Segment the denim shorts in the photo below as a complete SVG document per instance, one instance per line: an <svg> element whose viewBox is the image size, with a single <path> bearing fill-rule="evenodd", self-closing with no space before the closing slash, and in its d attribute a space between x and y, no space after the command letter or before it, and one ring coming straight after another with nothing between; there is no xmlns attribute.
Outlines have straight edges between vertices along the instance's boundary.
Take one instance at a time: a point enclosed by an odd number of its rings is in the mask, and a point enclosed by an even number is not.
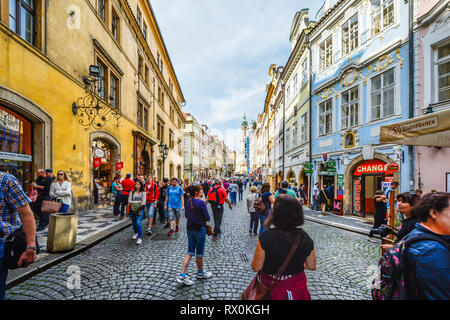
<svg viewBox="0 0 450 320"><path fill-rule="evenodd" d="M168 220L171 221L176 220L174 219L179 219L181 215L182 209L180 208L168 208Z"/></svg>
<svg viewBox="0 0 450 320"><path fill-rule="evenodd" d="M155 202L153 203L147 203L146 206L147 214L147 218L152 218L153 220L154 216L155 213L156 211L158 209L153 206L157 203Z"/></svg>
<svg viewBox="0 0 450 320"><path fill-rule="evenodd" d="M205 248L206 232L206 228L202 227L201 231L187 230L188 242L188 250L187 254L191 256L195 256L201 258L203 257Z"/></svg>

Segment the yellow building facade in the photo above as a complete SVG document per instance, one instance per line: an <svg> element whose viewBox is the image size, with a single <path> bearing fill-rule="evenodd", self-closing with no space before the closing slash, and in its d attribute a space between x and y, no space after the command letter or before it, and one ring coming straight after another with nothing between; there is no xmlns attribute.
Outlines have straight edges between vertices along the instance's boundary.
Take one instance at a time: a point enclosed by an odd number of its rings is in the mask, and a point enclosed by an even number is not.
<svg viewBox="0 0 450 320"><path fill-rule="evenodd" d="M181 111L184 98L149 1L127 0L89 0L57 1L34 0L24 1L1 1L0 7L0 129L3 133L0 145L0 167L17 176L27 192L38 168L49 168L66 171L71 179L74 199L72 209L81 209L97 204L96 194L99 186L109 192L112 180L116 173L137 175L151 173L159 178L176 176L182 179L183 165L183 116ZM169 147L164 169L159 146L161 142ZM93 74L98 73L96 77L89 76L91 66L95 66Z"/></svg>

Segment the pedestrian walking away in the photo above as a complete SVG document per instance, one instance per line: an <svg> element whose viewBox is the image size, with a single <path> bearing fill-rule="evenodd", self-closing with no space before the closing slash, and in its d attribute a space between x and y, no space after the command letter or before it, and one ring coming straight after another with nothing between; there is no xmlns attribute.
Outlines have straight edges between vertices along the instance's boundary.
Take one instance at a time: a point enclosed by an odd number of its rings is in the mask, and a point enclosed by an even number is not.
<svg viewBox="0 0 450 320"><path fill-rule="evenodd" d="M186 187L186 191L189 195L189 199L186 205L185 214L187 221L186 227L188 239L188 251L184 258L181 272L176 280L179 284L192 285L193 281L186 274L191 258L195 256L196 257L197 271L197 279L207 279L212 277L212 273L204 270L203 258L205 249L206 237L206 231L205 222L209 221L210 218L206 204L202 199L203 195L202 189L199 184Z"/></svg>
<svg viewBox="0 0 450 320"><path fill-rule="evenodd" d="M239 180L237 184L238 186L239 201L243 200L244 182L243 184L242 180Z"/></svg>
<svg viewBox="0 0 450 320"><path fill-rule="evenodd" d="M126 174L126 175L125 179L121 182L122 186L121 205L121 214L120 219L124 219L125 209L128 204L129 196L130 192L134 189L135 185L135 183L131 178L131 174Z"/></svg>
<svg viewBox="0 0 450 320"><path fill-rule="evenodd" d="M178 181L177 178L171 178L171 185L167 188L166 195L165 206L165 210L167 210L168 218L170 225L170 230L168 234L170 236L174 236L175 232L179 232L179 222L182 210L186 209L185 208L184 197L183 198L184 193L182 187L178 185Z"/></svg>
<svg viewBox="0 0 450 320"><path fill-rule="evenodd" d="M297 198L297 195L295 191L290 189L289 188L289 182L285 180L281 184L281 188L278 189L274 196L276 198L281 194L288 194L295 198Z"/></svg>
<svg viewBox="0 0 450 320"><path fill-rule="evenodd" d="M235 181L232 181L229 187L229 193L230 199L232 204L237 204L237 200L238 186Z"/></svg>
<svg viewBox="0 0 450 320"><path fill-rule="evenodd" d="M320 188L319 191L319 197L318 201L321 209L321 215L319 216L324 216L325 214L325 210L327 205L329 201L324 190L324 188Z"/></svg>
<svg viewBox="0 0 450 320"><path fill-rule="evenodd" d="M143 181L137 180L135 183L134 190L130 192L128 202L130 205L130 216L132 220L132 225L134 232L132 239L137 239L136 245L142 244L142 219L143 219L146 202L146 198L145 185Z"/></svg>
<svg viewBox="0 0 450 320"><path fill-rule="evenodd" d="M215 186L209 190L209 194L208 194L206 203L210 203L213 214L214 222L214 233L212 237L213 240L219 240L222 234L221 226L223 217L224 209L224 204L226 201L229 206L230 210L232 210L231 200L229 199L226 190L222 186L222 182L219 178L215 182Z"/></svg>
<svg viewBox="0 0 450 320"><path fill-rule="evenodd" d="M316 258L313 240L309 236L302 228L304 221L304 215L302 207L297 199L289 195L280 195L275 201L271 215L267 222L271 228L259 236L259 240L257 244L252 262L252 267L253 271L258 272L262 283L265 287L270 287L273 280L276 280L266 299L277 300L312 300L307 285L307 280L304 270L316 270ZM283 264L292 250L292 256L284 270L280 270Z"/></svg>
<svg viewBox="0 0 450 320"><path fill-rule="evenodd" d="M50 191L50 198L56 198L57 202L62 202L61 210L58 212L63 213L67 213L71 205L72 201L72 194L71 183L69 178L64 170L60 170L57 174L57 180L51 184Z"/></svg>
<svg viewBox="0 0 450 320"><path fill-rule="evenodd" d="M318 183L316 183L313 189L313 201L312 210L319 211L319 202L320 184Z"/></svg>
<svg viewBox="0 0 450 320"><path fill-rule="evenodd" d="M29 205L31 201L25 193L15 177L4 172L0 172L0 301L5 300L6 292L6 284L8 273L7 257L5 255L5 240L15 233L22 229L25 234L27 247L20 257L17 266L25 268L36 260L36 251L37 247L36 238L36 224L33 213Z"/></svg>
<svg viewBox="0 0 450 320"><path fill-rule="evenodd" d="M258 223L258 214L254 208L254 203L258 196L257 193L257 188L253 186L252 186L250 192L251 190L251 194L247 196L247 210L250 215L250 219L249 234L252 235L257 235Z"/></svg>
<svg viewBox="0 0 450 320"><path fill-rule="evenodd" d="M159 190L158 206L158 210L160 223L164 223L165 224L164 228L169 228L170 224L167 218L167 210L165 210L165 201L167 188L168 188L170 184L168 178L164 178Z"/></svg>
<svg viewBox="0 0 450 320"><path fill-rule="evenodd" d="M299 197L301 200L301 202L302 206L306 204L307 202L307 198L306 193L304 189L304 184L301 184L299 189L298 192Z"/></svg>
<svg viewBox="0 0 450 320"><path fill-rule="evenodd" d="M157 206L157 201L159 197L159 188L158 186L153 179L153 176L149 174L147 177L147 181L145 186L146 196L146 207L148 222L147 234L151 235L152 233L152 228L155 215L158 205Z"/></svg>

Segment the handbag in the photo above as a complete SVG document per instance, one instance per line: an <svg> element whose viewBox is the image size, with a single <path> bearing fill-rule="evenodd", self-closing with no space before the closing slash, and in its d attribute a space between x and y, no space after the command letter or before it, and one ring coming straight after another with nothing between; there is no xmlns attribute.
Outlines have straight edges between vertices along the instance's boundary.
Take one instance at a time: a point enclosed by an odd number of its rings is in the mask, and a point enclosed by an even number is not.
<svg viewBox="0 0 450 320"><path fill-rule="evenodd" d="M18 263L22 255L25 251L27 247L27 242L25 234L22 228L5 238L4 253L5 261L7 268L11 270L19 268ZM36 254L40 254L40 248L37 239L37 235L36 237L35 243L36 247Z"/></svg>
<svg viewBox="0 0 450 320"><path fill-rule="evenodd" d="M62 206L62 202L53 201L49 200L43 200L42 203L41 211L44 213L50 213L48 214L58 213L60 210Z"/></svg>
<svg viewBox="0 0 450 320"><path fill-rule="evenodd" d="M192 203L192 199L191 197L190 202L191 209L194 214L198 219L202 221L205 226L206 230L207 237L208 236L210 236L214 234L212 227L200 216L194 208Z"/></svg>
<svg viewBox="0 0 450 320"><path fill-rule="evenodd" d="M282 265L278 270L276 275L271 283L269 287L265 286L260 279L260 273L259 271L248 287L241 295L241 300L271 300L269 296L271 291L275 285L279 277L282 275L294 254L300 242L300 239L296 241L296 242L291 249L287 257Z"/></svg>

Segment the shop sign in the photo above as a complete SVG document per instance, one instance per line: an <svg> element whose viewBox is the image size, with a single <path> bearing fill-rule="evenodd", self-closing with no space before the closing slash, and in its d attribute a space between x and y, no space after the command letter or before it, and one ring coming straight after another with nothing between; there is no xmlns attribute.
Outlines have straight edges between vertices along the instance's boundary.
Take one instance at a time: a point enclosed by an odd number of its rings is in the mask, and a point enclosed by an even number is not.
<svg viewBox="0 0 450 320"><path fill-rule="evenodd" d="M101 165L101 158L94 158L94 168L100 167Z"/></svg>
<svg viewBox="0 0 450 320"><path fill-rule="evenodd" d="M353 213L359 215L360 215L361 211L361 188L362 190L361 181L358 179L354 179L353 192Z"/></svg>
<svg viewBox="0 0 450 320"><path fill-rule="evenodd" d="M328 160L326 164L327 168L327 171L330 172L336 172L336 161L334 160L329 160L329 162Z"/></svg>
<svg viewBox="0 0 450 320"><path fill-rule="evenodd" d="M322 154L322 156L323 162L327 162L328 158L328 157L327 153L326 153Z"/></svg>
<svg viewBox="0 0 450 320"><path fill-rule="evenodd" d="M338 189L337 192L337 196L344 196L344 190L342 189Z"/></svg>
<svg viewBox="0 0 450 320"><path fill-rule="evenodd" d="M337 186L344 186L344 174L338 174L337 177Z"/></svg>
<svg viewBox="0 0 450 320"><path fill-rule="evenodd" d="M396 162L392 162L386 165L386 171L392 172L393 173L398 171L399 170L399 166Z"/></svg>
<svg viewBox="0 0 450 320"><path fill-rule="evenodd" d="M385 162L384 162L380 160L372 160L364 162L355 169L354 174L356 176L358 176L362 174L377 174L377 173L381 174L385 173L385 166L386 166Z"/></svg>
<svg viewBox="0 0 450 320"><path fill-rule="evenodd" d="M32 156L30 155L21 154L6 152L0 152L0 159L16 161L31 162L32 162Z"/></svg>
<svg viewBox="0 0 450 320"><path fill-rule="evenodd" d="M385 182L393 182L394 181L394 177L392 176L386 176L385 178Z"/></svg>
<svg viewBox="0 0 450 320"><path fill-rule="evenodd" d="M118 171L122 169L123 167L123 162L117 162L116 165L116 171Z"/></svg>
<svg viewBox="0 0 450 320"><path fill-rule="evenodd" d="M391 186L391 182L387 181L384 181L382 184L382 186L383 190L389 188Z"/></svg>
<svg viewBox="0 0 450 320"><path fill-rule="evenodd" d="M0 140L6 140L7 142L11 142L16 144L20 144L21 140L20 136L20 132L16 131L10 130L4 127L0 127Z"/></svg>
<svg viewBox="0 0 450 320"><path fill-rule="evenodd" d="M304 168L308 170L311 170L312 172L313 167L313 163L311 163L307 162L309 163L304 163Z"/></svg>

